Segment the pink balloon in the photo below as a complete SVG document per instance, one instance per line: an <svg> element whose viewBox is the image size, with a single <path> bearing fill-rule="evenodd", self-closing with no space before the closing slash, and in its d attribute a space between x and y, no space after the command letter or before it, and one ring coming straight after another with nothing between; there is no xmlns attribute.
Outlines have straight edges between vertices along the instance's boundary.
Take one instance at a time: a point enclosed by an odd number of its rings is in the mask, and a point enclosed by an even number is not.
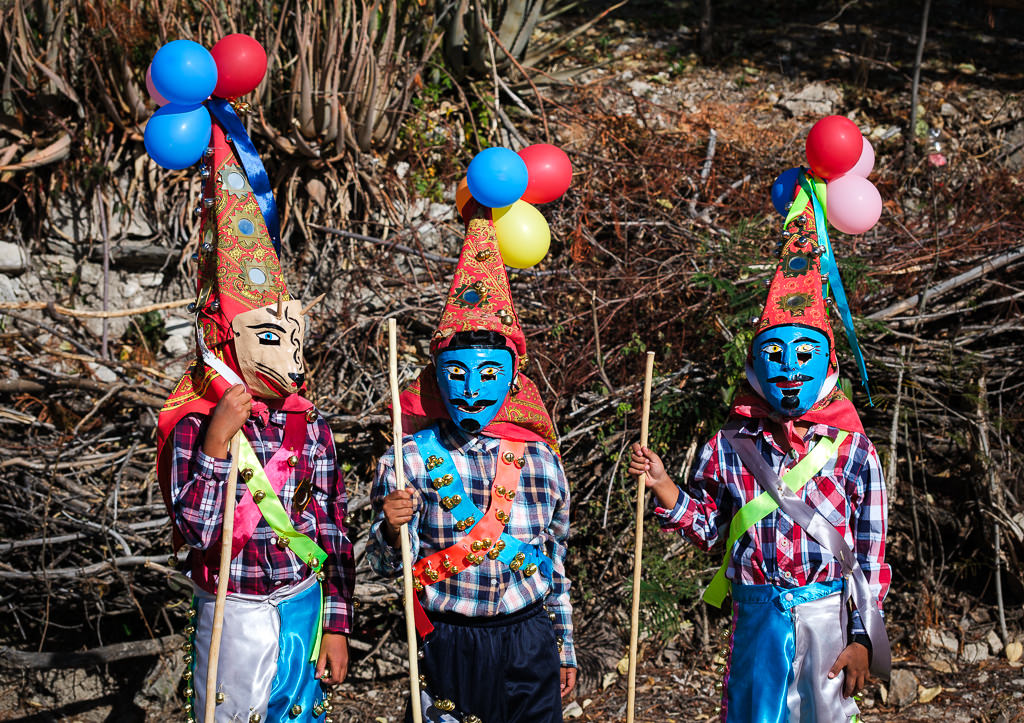
<svg viewBox="0 0 1024 723"><path fill-rule="evenodd" d="M881 214L882 204L880 194L874 185L864 177L848 173L827 182L827 219L836 229L848 234L861 234L872 228L877 222Z"/></svg>
<svg viewBox="0 0 1024 723"><path fill-rule="evenodd" d="M867 178L873 169L875 158L875 154L871 145L866 137L862 137L863 143L863 148L860 157L855 165L848 173Z"/></svg>
<svg viewBox="0 0 1024 723"><path fill-rule="evenodd" d="M152 63L147 68L145 80L147 89L153 101L160 107L166 105L169 101L161 95L154 85L152 79Z"/></svg>

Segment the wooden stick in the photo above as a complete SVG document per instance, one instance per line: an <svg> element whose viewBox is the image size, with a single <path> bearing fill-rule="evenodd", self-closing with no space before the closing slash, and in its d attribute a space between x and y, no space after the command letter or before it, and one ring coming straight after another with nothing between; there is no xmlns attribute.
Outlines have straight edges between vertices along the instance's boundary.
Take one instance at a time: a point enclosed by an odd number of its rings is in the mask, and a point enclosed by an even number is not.
<svg viewBox="0 0 1024 723"><path fill-rule="evenodd" d="M413 606L415 592L413 588L411 552L408 525L404 523L399 529L402 561L403 581L403 592L407 639L409 674L410 706L414 723L422 723L422 708L419 685L417 636ZM397 339L396 322L394 318L388 318L389 357L389 374L392 402L394 461L397 489L404 489L406 485L404 474L402 425L397 362Z"/></svg>
<svg viewBox="0 0 1024 723"><path fill-rule="evenodd" d="M627 707L627 723L633 723L636 691L636 677L642 556L646 474L640 474L637 480L636 518L631 622L629 657ZM640 445L645 448L648 444L648 437L651 393L654 359L654 352L648 351L646 358L641 427Z"/></svg>
<svg viewBox="0 0 1024 723"><path fill-rule="evenodd" d="M242 433L240 429L232 439L230 451L231 455L231 463L225 491L224 515L222 525L222 536L218 582L207 667L204 723L214 723L215 718L217 675L225 605L230 572L236 490L237 486L239 450Z"/></svg>

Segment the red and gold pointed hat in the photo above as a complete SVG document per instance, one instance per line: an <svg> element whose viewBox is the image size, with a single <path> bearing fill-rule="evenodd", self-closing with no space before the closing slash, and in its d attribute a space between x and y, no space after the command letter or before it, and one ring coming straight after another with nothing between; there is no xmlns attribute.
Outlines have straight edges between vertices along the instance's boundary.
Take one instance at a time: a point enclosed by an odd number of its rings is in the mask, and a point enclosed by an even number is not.
<svg viewBox="0 0 1024 723"><path fill-rule="evenodd" d="M288 301L290 297L281 270L280 260L249 179L234 146L219 122L213 120L211 142L202 163L203 189L201 235L198 259L197 300L188 308L196 314L196 356L177 383L162 408L158 421L158 474L163 488L168 471L166 444L177 422L189 413L209 414L227 388L242 382L233 347L232 318L243 312Z"/></svg>
<svg viewBox="0 0 1024 723"><path fill-rule="evenodd" d="M829 342L830 356L829 364L830 372L838 372L834 337L828 315L823 289L823 279L821 271L821 257L825 250L819 243L815 225L815 219L812 207L808 204L807 210L794 218L786 230L777 267L769 287L768 297L754 332L755 337L766 329L788 325L806 326L825 334Z"/></svg>
<svg viewBox="0 0 1024 723"><path fill-rule="evenodd" d="M819 242L812 205L808 204L806 209L791 220L784 232L779 261L769 287L768 296L755 328L747 359L748 381L753 379L752 366L753 339L767 329L790 325L803 326L824 333L829 343L829 374L819 400L802 418L807 421L824 423L851 431L863 432L863 427L853 405L837 384L838 370L834 336L829 318L823 285L826 280L821 271L821 258L826 249ZM767 403L752 387L736 397L731 413L747 417L766 417L774 414Z"/></svg>
<svg viewBox="0 0 1024 723"><path fill-rule="evenodd" d="M522 371L527 363L525 336L513 304L507 274L498 248L495 231L488 208L483 213L468 220L462 250L437 328L431 338L430 351L433 356L444 350L456 332L477 330L497 332L506 339L510 350L514 352L516 379L512 390L493 421L480 432L484 435L521 441L543 441L558 452L557 440L552 421L541 400L536 386ZM402 393L400 401L403 415L445 420L448 416L437 387L432 361L412 385Z"/></svg>

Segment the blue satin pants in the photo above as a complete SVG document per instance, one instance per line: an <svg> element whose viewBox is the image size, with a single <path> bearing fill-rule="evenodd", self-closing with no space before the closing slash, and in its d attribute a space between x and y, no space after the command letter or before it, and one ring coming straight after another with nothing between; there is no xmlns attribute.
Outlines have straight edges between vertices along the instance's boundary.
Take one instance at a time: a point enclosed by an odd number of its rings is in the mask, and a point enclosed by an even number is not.
<svg viewBox="0 0 1024 723"><path fill-rule="evenodd" d="M846 622L841 580L788 589L767 585L732 585L734 613L729 665L724 686L722 720L728 723L840 723L848 720L858 712L853 700L842 696L843 675L829 680L826 675L845 645Z"/></svg>

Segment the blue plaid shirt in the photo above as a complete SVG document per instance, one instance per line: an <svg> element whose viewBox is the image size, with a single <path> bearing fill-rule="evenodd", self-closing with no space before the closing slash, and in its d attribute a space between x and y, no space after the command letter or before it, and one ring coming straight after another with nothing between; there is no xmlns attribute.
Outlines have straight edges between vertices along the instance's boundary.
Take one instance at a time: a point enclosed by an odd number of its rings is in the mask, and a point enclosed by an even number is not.
<svg viewBox="0 0 1024 723"><path fill-rule="evenodd" d="M562 640L561 665L575 667L569 588L564 566L569 528L569 489L559 457L544 443L527 441L524 455L526 460L505 531L522 542L537 545L551 558L553 573L551 581L541 573L526 577L520 572L512 572L506 564L486 557L481 564L464 568L458 575L428 586L419 595L426 611L452 612L474 618L514 612L542 599L553 619L555 634ZM415 512L408 526L413 561L450 547L465 534L454 529L455 518L439 504L440 494L434 488L411 435L403 438L403 460L407 486L414 491ZM438 440L446 450L450 450L464 487L479 510L486 511L490 502L490 490L498 465L499 440L481 435L466 435L449 423L441 422ZM383 536L383 497L396 490L393 447L380 459L371 498L378 517L372 526L366 554L373 569L385 577L395 577L401 573L401 552L389 546Z"/></svg>

